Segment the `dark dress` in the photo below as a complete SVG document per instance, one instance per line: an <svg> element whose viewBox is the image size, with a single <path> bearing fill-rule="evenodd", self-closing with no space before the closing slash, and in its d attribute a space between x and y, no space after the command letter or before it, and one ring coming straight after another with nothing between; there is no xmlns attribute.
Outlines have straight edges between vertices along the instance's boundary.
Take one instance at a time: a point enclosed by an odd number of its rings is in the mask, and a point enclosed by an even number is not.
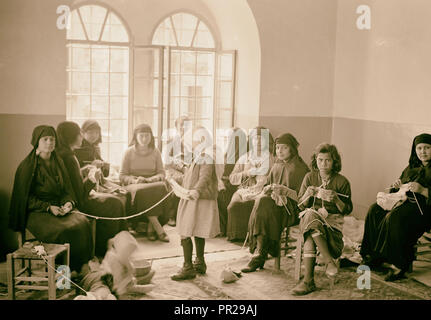
<svg viewBox="0 0 431 320"><path fill-rule="evenodd" d="M61 159L53 151L49 165L33 152L21 163L17 170L15 180L10 211L10 226L13 230L22 232L26 228L40 241L47 243L70 244L70 268L79 272L82 265L91 259L93 250L92 241L91 227L87 218L79 214L75 210L61 217L48 213L49 205L61 206L70 201L76 203L75 195L73 190L65 167Z"/></svg>
<svg viewBox="0 0 431 320"><path fill-rule="evenodd" d="M87 178L82 178L79 163L73 152L69 149L61 148L59 152L65 164L70 176L73 188L77 197L79 210L88 214L100 217L122 217L126 216L125 204L117 196L107 193L95 193L90 196L90 192L96 185ZM96 224L96 246L95 250L96 256L102 257L106 254L108 240L113 237L119 232L126 229L124 220L115 221L103 220L98 220Z"/></svg>
<svg viewBox="0 0 431 320"><path fill-rule="evenodd" d="M407 192L408 199L403 204L390 211L385 211L375 202L370 208L366 217L365 222L364 236L362 242L360 253L364 259L371 259L371 262L386 262L394 265L398 268L405 270L410 266L414 259L414 246L423 233L431 228L431 198L427 198L420 194L415 194L424 215L422 215L414 198L413 193ZM422 186L431 190L431 165L413 168L407 167L403 172L400 178L402 183L419 182Z"/></svg>
<svg viewBox="0 0 431 320"><path fill-rule="evenodd" d="M103 160L101 156L100 147L96 144L92 144L87 141L88 140L83 139L83 142L80 148L74 150L74 152L79 162L79 164L81 168L88 164L90 164L95 160L99 160L103 161ZM109 174L109 165L102 168L103 174L106 178Z"/></svg>
<svg viewBox="0 0 431 320"><path fill-rule="evenodd" d="M220 227L220 231L222 236L226 236L227 228L228 212L227 208L231 200L233 195L239 187L231 184L229 180L229 176L234 168L235 164L226 164L224 168L222 179L223 183L224 183L225 189L219 191L217 200L219 211Z"/></svg>
<svg viewBox="0 0 431 320"><path fill-rule="evenodd" d="M324 189L331 190L344 195L339 197L344 204L344 208L341 213L335 203L324 201L316 197L311 197L299 207L306 210L300 220L300 233L306 238L311 232L318 231L326 239L329 251L334 259L338 258L341 254L344 246L342 230L343 232L344 215L348 215L352 212L353 208L350 183L344 176L338 173L333 173ZM318 170L314 170L306 174L300 189L299 198L301 199L309 186L321 187L323 182L321 178ZM321 208L325 208L328 214L325 220L316 212Z"/></svg>
<svg viewBox="0 0 431 320"><path fill-rule="evenodd" d="M248 225L250 252L254 253L257 244L256 237L260 235L265 237L266 248L271 255L275 257L279 255L280 249L280 240L283 229L287 226L291 226L298 223L298 214L299 210L296 201L287 197L287 201L286 206L289 211L288 213L284 206L278 206L270 195L261 195L255 201ZM309 170L302 158L297 155L287 161L277 160L272 168L268 178L268 184L276 184L283 185L293 190L298 194L304 177Z"/></svg>
<svg viewBox="0 0 431 320"><path fill-rule="evenodd" d="M228 240L241 240L245 239L248 231L248 224L255 200L262 190L267 181L268 175L273 164L274 160L273 156L269 153L266 157L258 158L254 158L249 151L249 153L243 155L237 162L229 177L230 183L238 187L234 193L227 208L228 213L227 226L227 236ZM251 178L246 176L244 173L253 168L258 174ZM269 166L262 165L266 163Z"/></svg>

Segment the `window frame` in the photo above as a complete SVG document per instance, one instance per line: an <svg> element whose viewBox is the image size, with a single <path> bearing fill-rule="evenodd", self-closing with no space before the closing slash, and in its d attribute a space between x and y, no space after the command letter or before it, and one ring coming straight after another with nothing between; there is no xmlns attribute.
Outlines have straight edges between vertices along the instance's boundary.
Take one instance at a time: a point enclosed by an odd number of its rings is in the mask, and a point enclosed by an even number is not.
<svg viewBox="0 0 431 320"><path fill-rule="evenodd" d="M134 50L134 38L129 26L123 18L120 13L108 5L97 1L84 1L70 6L70 15L76 10L84 34L86 39L85 40L75 39L68 39L66 34L66 48L68 52L68 59L72 59L69 55L69 47L77 44L89 46L90 54L90 62L91 60L92 46L105 46L111 55L111 47L128 48L128 62L129 60L127 71L128 75L127 110L127 116L126 123L128 127L127 130L128 134L126 144L126 148L128 145L130 140L130 136L131 100L131 90L132 92L131 80L133 77L131 66L131 60ZM98 6L105 9L106 12L100 32L98 40L91 40L88 35L87 29L81 14L80 9L87 6ZM124 42L106 41L102 40L107 23L108 18L110 13L113 13L121 22L128 36L128 41ZM107 93L108 101L108 108L109 110L108 119L102 119L110 122L117 119L111 119L110 103L111 92ZM88 95L91 102L93 95L91 91L91 86L93 71L90 69L90 91ZM74 70L68 68L72 66L67 66L66 69L68 79ZM80 95L71 93L68 86L66 91L66 101L68 96ZM111 125L109 125L109 131L111 134ZM119 143L110 141L107 143ZM121 166L121 162L115 165ZM108 74L112 73L109 68Z"/></svg>

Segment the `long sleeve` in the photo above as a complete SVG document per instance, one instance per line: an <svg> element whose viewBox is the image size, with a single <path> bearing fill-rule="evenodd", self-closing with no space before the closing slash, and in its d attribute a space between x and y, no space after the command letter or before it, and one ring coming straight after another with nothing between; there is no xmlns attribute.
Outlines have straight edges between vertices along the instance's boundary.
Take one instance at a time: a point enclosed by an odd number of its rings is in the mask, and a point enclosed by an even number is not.
<svg viewBox="0 0 431 320"><path fill-rule="evenodd" d="M350 214L353 210L353 206L351 194L351 189L349 181L345 178L344 178L342 183L339 189L337 190L336 191L349 197L346 197L340 196L341 201L346 205L341 213L341 214L346 215Z"/></svg>
<svg viewBox="0 0 431 320"><path fill-rule="evenodd" d="M130 163L131 159L130 154L130 149L127 149L123 157L122 163L120 171L120 180L122 184L127 185L132 184L136 178L136 177L130 174Z"/></svg>
<svg viewBox="0 0 431 320"><path fill-rule="evenodd" d="M34 195L30 194L28 200L28 201L27 207L28 211L42 212L47 212L50 205L50 203L39 199Z"/></svg>
<svg viewBox="0 0 431 320"><path fill-rule="evenodd" d="M194 188L196 190L202 195L203 191L208 189L208 186L214 182L210 180L212 180L215 168L214 169L214 165L210 164L200 164L195 166L199 166L199 176L198 181Z"/></svg>
<svg viewBox="0 0 431 320"><path fill-rule="evenodd" d="M247 156L246 154L242 156L235 165L233 170L232 171L229 176L229 180L232 185L240 185L243 180L245 175L244 173L245 165L245 161Z"/></svg>
<svg viewBox="0 0 431 320"><path fill-rule="evenodd" d="M307 189L311 184L311 174L309 173L307 173L304 178L302 182L298 196L299 202L300 203L304 201L305 201L300 207L301 209L305 208L309 206L310 199L305 200L304 195Z"/></svg>

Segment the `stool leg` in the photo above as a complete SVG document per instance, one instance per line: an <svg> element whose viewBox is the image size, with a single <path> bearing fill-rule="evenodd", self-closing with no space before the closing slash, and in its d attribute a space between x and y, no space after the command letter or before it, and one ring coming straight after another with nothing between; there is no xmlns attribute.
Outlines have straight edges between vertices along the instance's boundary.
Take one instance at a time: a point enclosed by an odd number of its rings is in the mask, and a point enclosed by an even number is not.
<svg viewBox="0 0 431 320"><path fill-rule="evenodd" d="M93 250L92 254L93 258L95 256L96 244L96 219L91 219L92 236L93 244Z"/></svg>
<svg viewBox="0 0 431 320"><path fill-rule="evenodd" d="M8 254L7 257L8 278L8 299L11 300L15 300L15 272L14 259L12 254Z"/></svg>
<svg viewBox="0 0 431 320"><path fill-rule="evenodd" d="M297 241L296 250L295 271L294 278L297 282L298 281L300 280L301 272L302 254L302 244L303 246L302 236L300 236Z"/></svg>
<svg viewBox="0 0 431 320"><path fill-rule="evenodd" d="M279 256L275 258L275 268L278 272L280 269L280 253Z"/></svg>
<svg viewBox="0 0 431 320"><path fill-rule="evenodd" d="M55 270L54 270L48 267L48 296L49 300L56 300L56 287L55 274L56 274ZM55 257L49 256L47 260L48 260L48 263L55 269Z"/></svg>

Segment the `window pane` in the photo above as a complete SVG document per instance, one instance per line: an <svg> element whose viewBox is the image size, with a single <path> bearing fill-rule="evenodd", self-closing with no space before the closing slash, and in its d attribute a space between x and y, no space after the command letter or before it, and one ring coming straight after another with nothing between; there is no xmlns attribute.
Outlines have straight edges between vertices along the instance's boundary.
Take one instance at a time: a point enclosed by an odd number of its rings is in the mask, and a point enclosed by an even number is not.
<svg viewBox="0 0 431 320"><path fill-rule="evenodd" d="M88 35L89 39L95 41L99 40L100 35L103 24L106 16L107 10L102 7L94 5L87 5L79 8L83 22Z"/></svg>
<svg viewBox="0 0 431 320"><path fill-rule="evenodd" d="M195 98L193 97L189 98L180 98L180 114L187 114L193 117L194 117L195 113Z"/></svg>
<svg viewBox="0 0 431 320"><path fill-rule="evenodd" d="M100 47L93 46L92 49L91 55L92 61L92 71L99 72L108 72L109 70L109 50L106 46Z"/></svg>
<svg viewBox="0 0 431 320"><path fill-rule="evenodd" d="M101 128L102 134L102 141L108 143L110 142L109 127L109 122L108 120L104 120L98 119L97 121L99 124Z"/></svg>
<svg viewBox="0 0 431 320"><path fill-rule="evenodd" d="M90 73L88 72L72 72L72 93L89 94L90 92Z"/></svg>
<svg viewBox="0 0 431 320"><path fill-rule="evenodd" d="M182 76L181 79L181 91L180 93L182 97L186 97L195 96L195 77L193 76ZM197 93L200 94L200 92Z"/></svg>
<svg viewBox="0 0 431 320"><path fill-rule="evenodd" d="M111 97L110 100L110 118L113 119L127 119L128 117L128 99L126 96L125 98L119 97Z"/></svg>
<svg viewBox="0 0 431 320"><path fill-rule="evenodd" d="M195 74L196 70L196 54L197 53L193 52L186 51L182 53L181 60L181 73L184 74Z"/></svg>
<svg viewBox="0 0 431 320"><path fill-rule="evenodd" d="M179 96L180 94L180 76L176 76L174 75L172 76L171 77L171 85L170 92L171 96Z"/></svg>
<svg viewBox="0 0 431 320"><path fill-rule="evenodd" d="M175 35L173 31L172 25L169 16L169 18L165 19L158 27L153 37L152 44L159 45L165 45L176 46L177 44L175 39Z"/></svg>
<svg viewBox="0 0 431 320"><path fill-rule="evenodd" d="M79 71L90 71L90 47L88 46L76 45L72 45L72 47L71 66L72 70Z"/></svg>
<svg viewBox="0 0 431 320"><path fill-rule="evenodd" d="M71 118L84 118L86 119L90 117L90 96L69 96L70 106L71 107L70 114Z"/></svg>
<svg viewBox="0 0 431 320"><path fill-rule="evenodd" d="M111 47L111 56L110 71L113 72L128 72L129 70L129 51L130 50L121 48Z"/></svg>
<svg viewBox="0 0 431 320"><path fill-rule="evenodd" d="M111 11L108 16L103 34L101 41L116 42L127 42L129 41L129 37L126 29L119 18L113 13Z"/></svg>
<svg viewBox="0 0 431 320"><path fill-rule="evenodd" d="M70 27L67 31L67 39L74 40L86 40L86 39L83 27L79 17L78 14L77 10L73 10L71 13L70 18Z"/></svg>
<svg viewBox="0 0 431 320"><path fill-rule="evenodd" d="M177 36L178 40L180 46L190 47L197 23L197 18L192 15L183 13L179 13L172 16L173 21Z"/></svg>
<svg viewBox="0 0 431 320"><path fill-rule="evenodd" d="M211 97L213 96L214 92L214 82L213 77L205 76L197 76L196 79L196 96Z"/></svg>
<svg viewBox="0 0 431 320"><path fill-rule="evenodd" d="M196 101L196 117L201 118L212 118L213 116L213 108L212 99L208 98L197 98Z"/></svg>
<svg viewBox="0 0 431 320"><path fill-rule="evenodd" d="M179 51L171 51L171 74L179 74L181 70L181 52Z"/></svg>
<svg viewBox="0 0 431 320"><path fill-rule="evenodd" d="M213 53L202 53L198 52L197 55L197 74L202 75L213 75L214 73L214 60L215 54Z"/></svg>
<svg viewBox="0 0 431 320"><path fill-rule="evenodd" d="M219 110L218 112L217 127L220 128L231 128L232 126L232 111L230 110Z"/></svg>
<svg viewBox="0 0 431 320"><path fill-rule="evenodd" d="M214 39L211 33L206 25L201 21L200 21L193 45L194 47L205 48L214 48L215 46Z"/></svg>
<svg viewBox="0 0 431 320"><path fill-rule="evenodd" d="M219 89L218 87L219 93L218 92L220 101L224 101L224 104L220 106L225 107L230 107L232 104L232 82L226 81L219 81ZM225 103L227 102L228 104Z"/></svg>
<svg viewBox="0 0 431 320"><path fill-rule="evenodd" d="M128 74L124 73L111 73L110 78L110 85L111 95L122 95L127 96L129 88L128 89L129 78Z"/></svg>
<svg viewBox="0 0 431 320"><path fill-rule="evenodd" d="M233 71L233 55L231 54L224 54L220 56L219 63L219 76L221 79L230 80L232 79Z"/></svg>
<svg viewBox="0 0 431 320"><path fill-rule="evenodd" d="M122 160L122 158L127 148L127 144L125 143L111 143L110 145L109 156L109 160L111 164L111 166L116 167L117 171L118 170Z"/></svg>
<svg viewBox="0 0 431 320"><path fill-rule="evenodd" d="M92 96L91 119L109 119L109 97L107 96Z"/></svg>
<svg viewBox="0 0 431 320"><path fill-rule="evenodd" d="M110 142L125 142L127 141L128 131L127 124L127 120L112 120L110 123L110 131L111 135L110 138Z"/></svg>
<svg viewBox="0 0 431 320"><path fill-rule="evenodd" d="M92 84L91 82L92 90L92 94L101 94L105 95L109 94L109 73L92 73Z"/></svg>

